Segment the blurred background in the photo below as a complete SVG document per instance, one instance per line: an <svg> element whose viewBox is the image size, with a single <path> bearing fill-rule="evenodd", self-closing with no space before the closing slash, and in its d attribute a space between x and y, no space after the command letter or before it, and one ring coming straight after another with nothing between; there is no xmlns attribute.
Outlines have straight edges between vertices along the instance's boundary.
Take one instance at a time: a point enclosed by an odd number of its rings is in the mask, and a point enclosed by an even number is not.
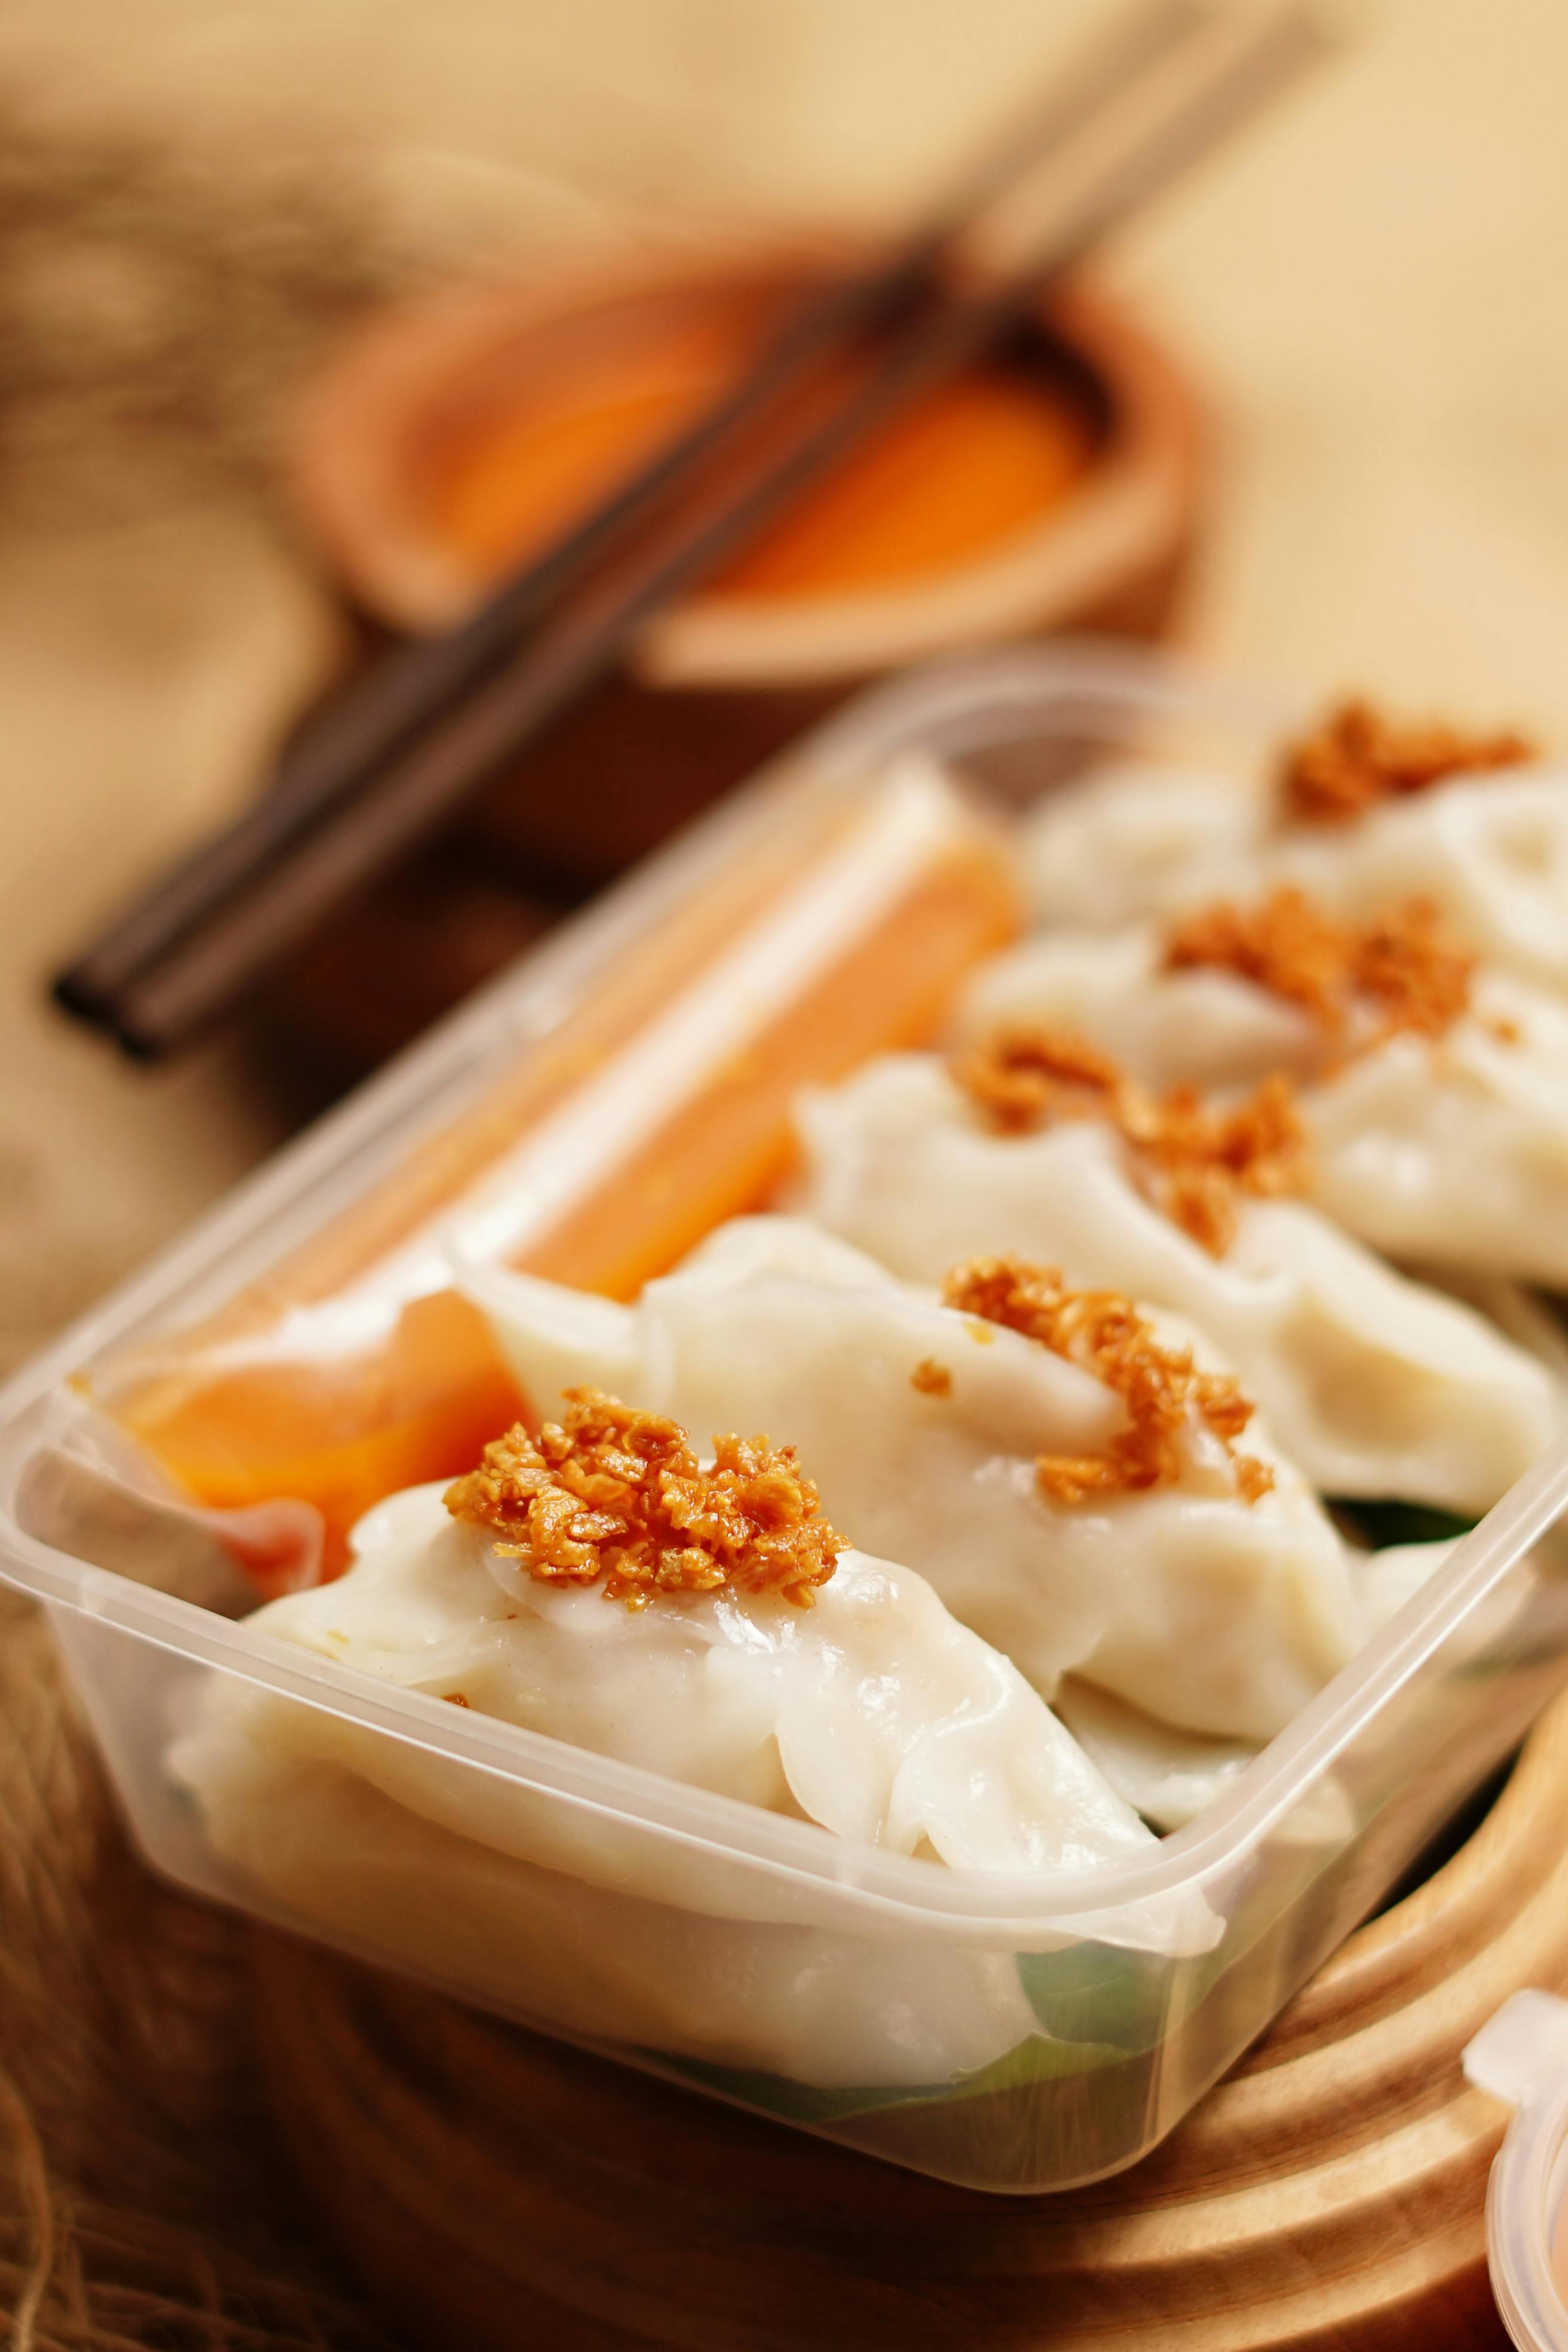
<svg viewBox="0 0 1568 2352"><path fill-rule="evenodd" d="M899 221L1097 15L1102 0L12 0L0 14L0 1370L16 1362L251 1167L378 1046L377 1037L232 1028L169 1066L138 1070L48 1008L47 977L159 865L243 803L297 716L374 638L297 488L303 403L384 311L465 281L502 287L548 256L616 255L627 238L874 226ZM1568 740L1568 11L1554 0L1384 0L1338 58L1095 262L1095 276L1169 371L1203 454L1183 493L1181 547L1139 623L1220 664L1311 697L1363 687L1398 704ZM32 2050L66 2067L93 2000L122 2027L160 2091L164 2142L200 2159L177 2186L133 2180L101 2098L91 2126L139 2215L255 2216L265 2155L241 2128L259 2098L237 2053L244 1996L229 1924L143 1885L106 1826L91 1769L65 1732L43 1650L5 1602L13 1670L0 1739L0 1809L46 1861L69 1844L47 1906L88 1988L31 2032ZM345 2343L343 2328L181 2248L178 2286L135 2297L120 2221L80 2204L94 2305L116 2342ZM29 2342L35 2283L50 2273L87 2308L47 2183L75 2176L12 2098L0 2063L0 2110L15 2164L0 2166L0 2303ZM502 890L447 943L446 986L490 965L531 919ZM373 976L416 1018L424 979L395 939ZM125 1901L124 1979L105 1977L100 1925ZM16 2047L31 2030L12 1990ZM90 2112L71 2083L58 2112Z"/></svg>
<svg viewBox="0 0 1568 2352"><path fill-rule="evenodd" d="M1099 12L1092 0L279 0L240 8L212 0L16 0L0 16L0 1352L14 1361L252 1163L300 1114L230 1040L163 1072L136 1073L44 1007L40 979L157 862L241 800L287 723L345 656L343 606L283 484L295 400L321 361L384 299L659 223L875 223L898 217ZM1393 0L1358 23L1353 46L1120 242L1097 268L1194 386L1208 428L1200 529L1171 626L1182 641L1244 671L1316 692L1360 683L1399 700L1561 732L1568 722L1568 305L1561 292L1568 171L1559 109L1568 77L1568 15L1547 0Z"/></svg>

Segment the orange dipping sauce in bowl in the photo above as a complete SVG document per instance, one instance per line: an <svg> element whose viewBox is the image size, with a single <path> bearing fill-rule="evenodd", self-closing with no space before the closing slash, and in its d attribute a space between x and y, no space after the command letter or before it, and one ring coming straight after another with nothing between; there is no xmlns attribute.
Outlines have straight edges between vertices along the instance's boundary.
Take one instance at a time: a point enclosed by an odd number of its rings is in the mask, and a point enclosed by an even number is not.
<svg viewBox="0 0 1568 2352"><path fill-rule="evenodd" d="M945 572L1036 524L1089 469L1100 431L1085 395L1061 376L1038 343L1015 364L993 363L923 395L826 475L707 584L711 594L777 599L904 584ZM760 333L755 307L717 280L673 303L628 306L616 332L556 342L536 370L521 371L427 460L424 501L432 532L479 582L490 582L563 531L699 414L753 356Z"/></svg>

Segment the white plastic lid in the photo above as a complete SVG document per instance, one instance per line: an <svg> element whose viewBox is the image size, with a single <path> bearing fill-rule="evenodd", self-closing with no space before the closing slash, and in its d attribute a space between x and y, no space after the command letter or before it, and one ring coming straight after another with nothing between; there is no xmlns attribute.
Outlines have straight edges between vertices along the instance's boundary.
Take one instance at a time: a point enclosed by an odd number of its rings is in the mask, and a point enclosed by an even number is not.
<svg viewBox="0 0 1568 2352"><path fill-rule="evenodd" d="M1531 1989L1514 1994L1466 2048L1461 2062L1468 2080L1518 2109L1490 2172L1487 2202L1489 2267L1494 2294L1510 2336L1522 2352L1568 2352L1568 2305L1557 2264L1568 2269L1568 2217L1563 2210L1568 2180L1568 2000Z"/></svg>

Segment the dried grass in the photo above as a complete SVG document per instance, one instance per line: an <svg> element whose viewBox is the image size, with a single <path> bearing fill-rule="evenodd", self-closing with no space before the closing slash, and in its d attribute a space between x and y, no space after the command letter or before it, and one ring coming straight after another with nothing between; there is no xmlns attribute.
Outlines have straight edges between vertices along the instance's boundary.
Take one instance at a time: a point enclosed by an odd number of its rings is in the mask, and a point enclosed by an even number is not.
<svg viewBox="0 0 1568 2352"><path fill-rule="evenodd" d="M0 2328L9 2352L321 2352L384 2343L323 2246L270 2123L251 2032L245 1931L240 1923L154 1882L128 1847L84 1730L73 1720L44 1622L16 1597L0 1593Z"/></svg>

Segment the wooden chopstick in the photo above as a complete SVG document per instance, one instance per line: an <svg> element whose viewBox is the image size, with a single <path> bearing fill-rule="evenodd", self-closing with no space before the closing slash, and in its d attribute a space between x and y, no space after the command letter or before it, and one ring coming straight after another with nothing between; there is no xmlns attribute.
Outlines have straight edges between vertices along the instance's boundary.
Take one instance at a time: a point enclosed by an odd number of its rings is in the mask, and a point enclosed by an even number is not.
<svg viewBox="0 0 1568 2352"><path fill-rule="evenodd" d="M768 398L708 447L705 463L682 466L679 503L656 501L644 528L617 530L611 562L589 572L584 589L541 624L519 656L491 671L388 760L373 784L302 830L255 878L89 1004L61 988L134 1053L153 1055L183 1040L225 1006L352 888L379 869L514 755L522 742L609 665L641 621L749 538L813 478L919 393L954 373L1018 320L1046 282L1240 121L1327 46L1325 34L1301 5L1258 16L1201 15L1076 125L1049 160L1044 203L1002 225L1003 274L994 281L915 299L862 352L859 380L843 390L844 348L828 339L789 370L788 402ZM931 259L984 253L981 216L943 236ZM1072 152L1088 144L1089 162L1073 168Z"/></svg>
<svg viewBox="0 0 1568 2352"><path fill-rule="evenodd" d="M822 353L885 326L922 290L947 244L981 209L1102 106L1127 80L1189 36L1203 14L1195 0L1146 0L1112 22L962 177L942 201L873 266L815 289L793 307L752 364L601 504L547 545L454 632L395 652L307 727L281 757L266 791L239 818L174 868L58 978L55 993L68 1009L92 1019L121 988L371 782L382 768L517 652L527 632L632 530L647 522L731 437L780 401Z"/></svg>

